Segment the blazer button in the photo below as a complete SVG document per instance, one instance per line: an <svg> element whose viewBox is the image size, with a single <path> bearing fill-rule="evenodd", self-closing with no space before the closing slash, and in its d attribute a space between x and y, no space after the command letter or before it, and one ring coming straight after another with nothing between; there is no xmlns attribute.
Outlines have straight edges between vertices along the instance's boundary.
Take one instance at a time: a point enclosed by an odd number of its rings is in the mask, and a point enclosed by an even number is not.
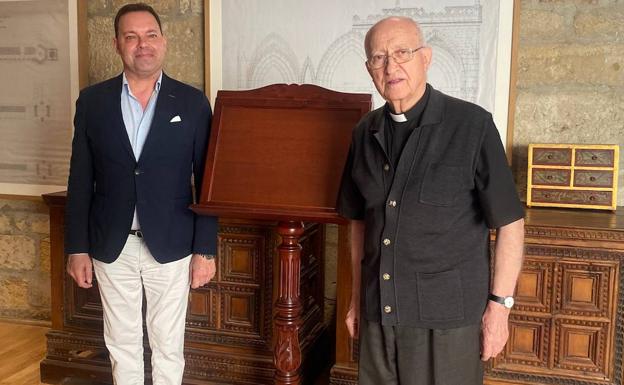
<svg viewBox="0 0 624 385"><path fill-rule="evenodd" d="M391 244L391 240L387 238L386 237L383 241L383 243L386 247L387 246Z"/></svg>
<svg viewBox="0 0 624 385"><path fill-rule="evenodd" d="M391 306L387 305L385 306L384 307L384 312L387 313L387 314L392 312L392 310Z"/></svg>
<svg viewBox="0 0 624 385"><path fill-rule="evenodd" d="M383 280L387 281L390 280L391 277L389 273L384 273L382 276Z"/></svg>
<svg viewBox="0 0 624 385"><path fill-rule="evenodd" d="M392 207L396 207L397 203L395 200L391 200L388 202L388 206Z"/></svg>
<svg viewBox="0 0 624 385"><path fill-rule="evenodd" d="M138 168L137 167L134 171L134 174L138 176L139 175L143 172Z"/></svg>
<svg viewBox="0 0 624 385"><path fill-rule="evenodd" d="M386 171L389 171L390 167L390 165L388 164L384 164L383 168L385 172Z"/></svg>

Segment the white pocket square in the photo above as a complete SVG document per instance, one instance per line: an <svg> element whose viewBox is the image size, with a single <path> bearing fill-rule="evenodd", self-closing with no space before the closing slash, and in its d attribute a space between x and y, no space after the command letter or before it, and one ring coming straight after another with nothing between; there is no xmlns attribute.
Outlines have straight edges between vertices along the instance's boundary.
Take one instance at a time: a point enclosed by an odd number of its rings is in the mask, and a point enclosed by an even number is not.
<svg viewBox="0 0 624 385"><path fill-rule="evenodd" d="M181 122L181 119L179 115L177 115L171 119L170 122Z"/></svg>

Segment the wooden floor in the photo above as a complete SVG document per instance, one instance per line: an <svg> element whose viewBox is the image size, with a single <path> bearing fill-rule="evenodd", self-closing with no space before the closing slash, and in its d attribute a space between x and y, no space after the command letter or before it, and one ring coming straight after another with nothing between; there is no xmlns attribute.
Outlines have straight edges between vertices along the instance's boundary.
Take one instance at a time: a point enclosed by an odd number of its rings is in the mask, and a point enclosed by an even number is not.
<svg viewBox="0 0 624 385"><path fill-rule="evenodd" d="M39 363L43 358L45 354L45 334L49 329L46 327L4 322L0 322L0 385L38 385L42 384L40 381Z"/></svg>
<svg viewBox="0 0 624 385"><path fill-rule="evenodd" d="M45 333L50 329L46 327L0 321L0 385L47 385L40 382L39 362L44 358L46 348L45 341ZM318 385L323 385L328 383L328 373L323 373L315 384Z"/></svg>

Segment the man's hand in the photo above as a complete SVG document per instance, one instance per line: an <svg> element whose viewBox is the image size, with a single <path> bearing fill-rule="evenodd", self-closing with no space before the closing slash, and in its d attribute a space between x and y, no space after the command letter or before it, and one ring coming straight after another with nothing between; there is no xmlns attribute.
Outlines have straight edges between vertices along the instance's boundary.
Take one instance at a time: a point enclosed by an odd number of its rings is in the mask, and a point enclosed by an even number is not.
<svg viewBox="0 0 624 385"><path fill-rule="evenodd" d="M486 361L497 356L503 349L507 341L509 335L508 326L508 319L510 310L500 304L489 301L482 319L481 330L481 360Z"/></svg>
<svg viewBox="0 0 624 385"><path fill-rule="evenodd" d="M190 268L191 288L195 289L205 285L215 276L216 272L216 264L214 258L210 259L205 258L199 254L193 254Z"/></svg>
<svg viewBox="0 0 624 385"><path fill-rule="evenodd" d="M84 288L92 288L92 278L93 274L92 263L91 259L88 253L79 253L77 254L71 254L68 256L67 265L66 269L68 274L72 277L78 286Z"/></svg>
<svg viewBox="0 0 624 385"><path fill-rule="evenodd" d="M347 327L350 336L355 339L359 339L359 320L360 314L359 303L359 299L356 300L352 299L345 319L345 323Z"/></svg>

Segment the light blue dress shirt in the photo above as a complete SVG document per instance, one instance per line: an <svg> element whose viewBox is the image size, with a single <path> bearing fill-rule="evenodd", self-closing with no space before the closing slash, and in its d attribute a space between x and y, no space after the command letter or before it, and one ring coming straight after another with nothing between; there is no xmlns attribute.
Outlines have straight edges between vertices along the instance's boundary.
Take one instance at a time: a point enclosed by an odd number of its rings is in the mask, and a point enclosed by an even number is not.
<svg viewBox="0 0 624 385"><path fill-rule="evenodd" d="M162 76L162 70L145 109L144 110L139 100L133 95L124 71L123 76L121 95L121 108L123 120L134 155L137 162L140 157L144 144L149 133L155 110L156 103L161 86ZM131 229L140 229L137 213L135 207L133 222Z"/></svg>

